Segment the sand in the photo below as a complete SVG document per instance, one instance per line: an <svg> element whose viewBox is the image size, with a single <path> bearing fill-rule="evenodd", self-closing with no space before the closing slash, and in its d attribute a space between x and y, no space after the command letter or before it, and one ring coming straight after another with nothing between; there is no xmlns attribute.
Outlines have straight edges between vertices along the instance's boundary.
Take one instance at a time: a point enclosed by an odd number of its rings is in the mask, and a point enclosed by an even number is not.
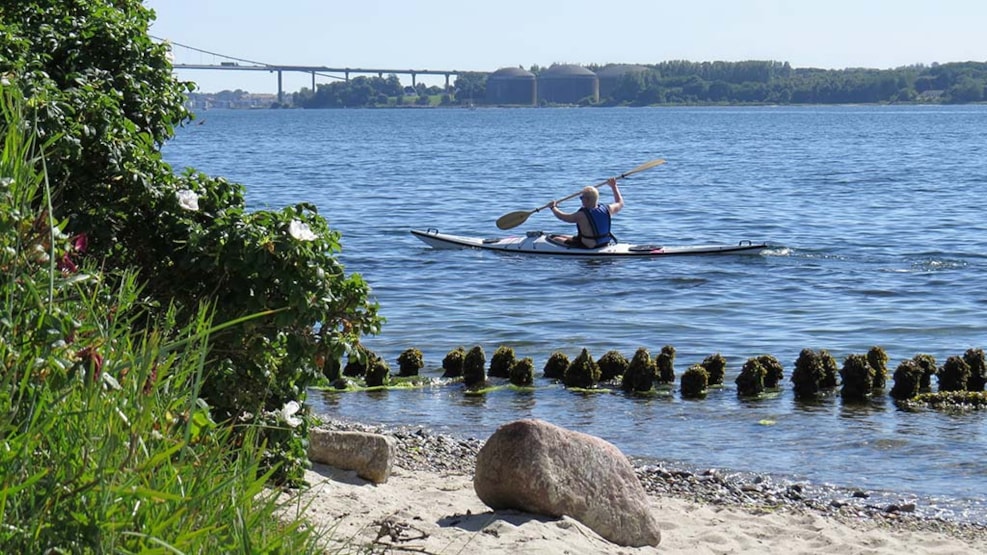
<svg viewBox="0 0 987 555"><path fill-rule="evenodd" d="M354 473L316 464L305 476L311 487L295 499L293 509L326 534L324 540L329 553L527 554L531 553L562 554L788 554L809 553L842 554L952 554L987 553L987 532L975 530L937 532L905 522L890 524L882 518L847 522L809 510L787 509L770 512L751 508L714 505L671 496L651 496L652 509L661 526L663 539L658 547L631 548L614 545L570 517L550 518L513 511L490 511L474 493L471 475L396 468L388 481L377 486L357 477Z"/></svg>

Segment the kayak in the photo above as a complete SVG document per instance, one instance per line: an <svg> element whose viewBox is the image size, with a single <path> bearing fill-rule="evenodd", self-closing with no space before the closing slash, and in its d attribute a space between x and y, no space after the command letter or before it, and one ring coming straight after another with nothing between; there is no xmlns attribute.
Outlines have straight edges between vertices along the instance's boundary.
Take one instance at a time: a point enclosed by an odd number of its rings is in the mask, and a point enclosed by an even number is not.
<svg viewBox="0 0 987 555"><path fill-rule="evenodd" d="M713 244L682 246L665 246L650 244L613 243L605 246L590 249L567 246L559 241L559 236L538 231L529 231L522 235L493 238L484 238L463 236L441 233L436 229L431 228L425 231L411 230L412 234L430 246L437 249L474 249L530 255L568 256L597 258L606 257L652 257L692 255L745 254L757 254L768 248L766 244L744 240L734 244Z"/></svg>

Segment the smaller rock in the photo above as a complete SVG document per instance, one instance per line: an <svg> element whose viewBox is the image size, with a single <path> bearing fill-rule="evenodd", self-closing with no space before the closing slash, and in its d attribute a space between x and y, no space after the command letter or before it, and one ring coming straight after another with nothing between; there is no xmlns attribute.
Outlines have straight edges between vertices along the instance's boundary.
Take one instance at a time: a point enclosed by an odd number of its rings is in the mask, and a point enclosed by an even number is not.
<svg viewBox="0 0 987 555"><path fill-rule="evenodd" d="M391 437L372 433L324 430L319 428L310 430L308 456L311 461L328 465L345 470L355 470L358 476L375 483L383 483L387 481L391 473L396 455L396 441Z"/></svg>

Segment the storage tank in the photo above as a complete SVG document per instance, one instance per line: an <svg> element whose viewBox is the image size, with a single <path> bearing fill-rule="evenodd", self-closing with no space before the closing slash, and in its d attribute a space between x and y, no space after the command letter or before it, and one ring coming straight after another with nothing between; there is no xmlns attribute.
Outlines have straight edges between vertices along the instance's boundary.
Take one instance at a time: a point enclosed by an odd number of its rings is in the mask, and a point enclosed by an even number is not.
<svg viewBox="0 0 987 555"><path fill-rule="evenodd" d="M550 67L541 72L538 77L538 100L549 103L568 104L577 104L588 97L595 103L599 100L599 83L597 75L584 67L576 65L558 64Z"/></svg>
<svg viewBox="0 0 987 555"><path fill-rule="evenodd" d="M529 71L515 67L500 68L488 76L486 83L486 103L494 105L524 105L528 106L535 105L537 101L537 84L535 75Z"/></svg>
<svg viewBox="0 0 987 555"><path fill-rule="evenodd" d="M640 65L628 64L613 64L607 66L596 73L599 81L599 96L604 99L609 98L622 77L627 74L634 73L645 73L649 71L649 68Z"/></svg>

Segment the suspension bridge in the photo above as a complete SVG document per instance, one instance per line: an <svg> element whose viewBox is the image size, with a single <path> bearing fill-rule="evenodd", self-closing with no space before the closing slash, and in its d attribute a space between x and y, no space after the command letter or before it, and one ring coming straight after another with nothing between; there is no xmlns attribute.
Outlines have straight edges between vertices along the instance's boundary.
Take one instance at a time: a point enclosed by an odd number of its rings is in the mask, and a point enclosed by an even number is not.
<svg viewBox="0 0 987 555"><path fill-rule="evenodd" d="M311 74L312 91L316 89L316 77L349 81L351 75L361 74L376 75L382 78L386 75L411 75L412 88L416 86L418 76L443 76L445 80L445 90L451 91L451 78L466 73L488 73L471 71L453 70L375 68L359 68L272 64L209 51L195 47L152 36L154 40L168 43L172 48L172 54L175 58L176 47L201 55L212 56L211 63L187 63L173 62L172 67L177 70L245 71L263 71L277 74L278 103L283 103L283 73L288 72L297 72Z"/></svg>

